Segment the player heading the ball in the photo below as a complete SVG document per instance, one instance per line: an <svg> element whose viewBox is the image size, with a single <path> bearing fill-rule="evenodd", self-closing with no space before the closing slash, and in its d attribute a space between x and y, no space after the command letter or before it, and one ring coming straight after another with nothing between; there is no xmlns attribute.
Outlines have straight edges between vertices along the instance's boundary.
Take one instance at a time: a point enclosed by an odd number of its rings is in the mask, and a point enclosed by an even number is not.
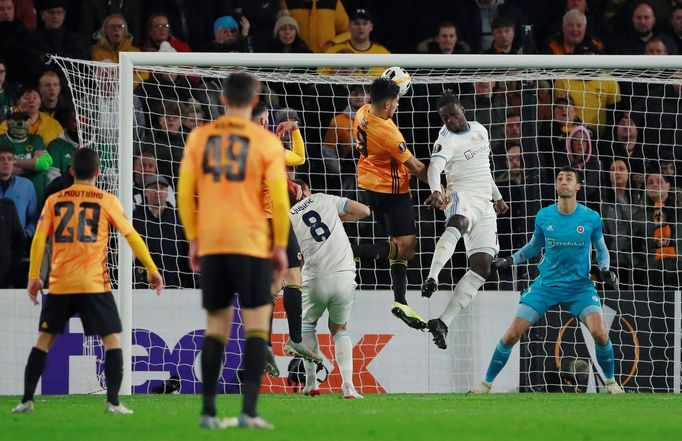
<svg viewBox="0 0 682 441"><path fill-rule="evenodd" d="M496 377L508 361L512 349L524 333L553 306L560 305L566 308L588 328L594 340L597 361L603 372L606 390L610 394L621 394L623 390L614 378L614 352L604 320L600 299L590 276L591 245L595 247L601 278L612 289L618 289L618 278L610 269L610 256L603 237L601 217L598 213L577 202L576 195L581 186L578 175L572 167L564 167L557 175L555 186L559 202L542 209L536 215L534 232L530 242L512 256L496 259L493 265L494 269L503 269L515 264L521 264L537 256L544 247L544 257L539 266L540 275L521 295L520 304L513 321L495 349L484 380L470 393L483 394L489 392Z"/></svg>
<svg viewBox="0 0 682 441"><path fill-rule="evenodd" d="M428 172L431 194L425 202L432 207L446 210L446 228L436 245L428 277L422 285L422 295L429 298L436 291L438 276L445 264L451 259L460 238L464 238L470 268L457 283L449 303L439 318L429 320L428 327L437 346L445 350L448 329L456 315L472 301L480 288L489 276L493 259L498 252L496 212L503 214L509 210L492 178L490 163L490 143L487 129L477 121L466 121L463 108L458 98L448 91L441 96L437 104L437 111L444 124L434 145ZM445 171L447 183L445 208L444 208L440 174Z"/></svg>
<svg viewBox="0 0 682 441"><path fill-rule="evenodd" d="M358 176L358 187L365 190L368 202L384 232L389 236L389 241L370 244L354 245L353 250L356 257L389 260L394 297L391 312L409 326L416 329L424 329L426 324L420 316L407 305L406 295L408 262L414 258L416 243L416 231L414 209L409 186L410 172L427 183L427 169L423 163L414 157L407 147L404 137L392 119L399 105L399 86L390 79L379 77L370 85L370 104L366 104L357 111L353 125L353 133L360 156L357 168Z"/></svg>

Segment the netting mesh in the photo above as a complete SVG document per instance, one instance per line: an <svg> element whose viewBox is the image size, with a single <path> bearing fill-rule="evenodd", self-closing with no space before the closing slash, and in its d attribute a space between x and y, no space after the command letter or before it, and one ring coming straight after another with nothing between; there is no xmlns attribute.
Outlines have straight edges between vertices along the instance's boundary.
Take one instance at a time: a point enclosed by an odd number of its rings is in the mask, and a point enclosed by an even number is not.
<svg viewBox="0 0 682 441"><path fill-rule="evenodd" d="M670 343L672 297L652 292L679 289L680 204L682 200L676 167L681 154L682 80L679 71L662 69L407 69L412 76L412 91L402 98L395 119L415 157L427 162L441 126L435 103L444 90L452 90L462 100L467 118L482 123L490 133L494 178L511 211L498 219L499 255L506 256L522 247L531 237L535 212L554 201L553 179L558 169L569 164L577 168L585 184L578 199L601 213L613 267L618 271L624 293L613 300L617 318L613 320L612 339L620 341L618 376L628 375L636 358L636 370L643 371L642 351L648 351L652 368L647 378L666 378L662 384L643 386L631 380L637 389L664 390L670 379L672 362L665 345ZM220 80L237 68L223 67L208 68L136 66L136 80L133 97L135 155L134 218L170 288L196 288L198 279L187 268L186 246L173 205L179 165L187 133L197 125L214 119L223 112L220 102ZM356 187L355 166L358 159L350 129L355 110L369 99L367 88L373 77L352 74L352 69L248 68L262 83L261 99L270 107L269 128L287 119L298 119L306 146L307 162L292 172L310 182L312 189L364 201L364 195ZM103 188L118 193L118 65L54 58L67 77L74 98L83 144L97 149L104 161ZM555 342L559 340L566 359L590 360L583 332L557 310L532 329L521 348L521 386L534 389L564 389L567 381L556 372ZM444 228L443 215L422 205L429 187L413 178L411 185L417 221L418 252L408 269L409 288L418 289L429 268L435 244ZM493 276L483 290L523 290L537 275L536 261ZM389 264L362 260L357 270L360 290L390 289ZM461 242L452 260L440 274L440 289L449 293L466 269L466 258ZM351 241L370 242L387 237L378 224L371 219L346 225ZM166 200L142 191L146 177L159 173L171 183ZM651 337L647 342L628 340L630 327ZM170 209L157 216L148 207L168 202ZM142 268L135 267L135 287L145 287ZM113 257L110 268L116 281L116 261ZM660 331L664 340L654 338Z"/></svg>

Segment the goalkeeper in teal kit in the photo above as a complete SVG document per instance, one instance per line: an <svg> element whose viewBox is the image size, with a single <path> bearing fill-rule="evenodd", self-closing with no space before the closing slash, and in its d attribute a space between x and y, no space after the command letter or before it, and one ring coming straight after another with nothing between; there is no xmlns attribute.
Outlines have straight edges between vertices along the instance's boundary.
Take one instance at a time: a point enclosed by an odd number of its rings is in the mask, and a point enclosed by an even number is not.
<svg viewBox="0 0 682 441"><path fill-rule="evenodd" d="M521 296L520 304L512 323L495 349L484 380L471 393L483 394L489 392L496 377L507 362L513 346L518 342L525 331L555 305L562 305L585 324L594 339L596 358L604 374L606 391L613 394L624 392L614 378L614 352L603 318L603 312L598 295L590 276L591 244L595 247L601 277L605 284L615 290L619 286L616 274L609 270L610 260L603 236L601 218L598 213L577 202L576 195L581 185L574 169L565 166L558 174L555 185L558 196L558 202L539 211L536 216L534 233L530 242L512 256L494 259L492 268L503 269L515 264L520 264L539 255L544 247L544 256L539 266L540 275Z"/></svg>

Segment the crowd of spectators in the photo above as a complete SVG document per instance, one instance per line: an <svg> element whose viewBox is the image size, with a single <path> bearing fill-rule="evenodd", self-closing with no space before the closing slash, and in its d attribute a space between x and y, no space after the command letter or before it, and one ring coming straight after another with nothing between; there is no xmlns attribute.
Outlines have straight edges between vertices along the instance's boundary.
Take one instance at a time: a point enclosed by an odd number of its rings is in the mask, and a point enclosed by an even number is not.
<svg viewBox="0 0 682 441"><path fill-rule="evenodd" d="M86 60L117 62L120 51L180 52L381 53L424 53L453 55L473 53L494 54L678 54L682 49L682 1L672 0L429 0L425 1L323 0L0 0L0 244L0 287L21 286L27 251L44 197L70 184L68 166L72 152L80 146L77 117L63 74L49 61L48 54ZM418 158L427 159L440 122L433 109L434 99L447 87L458 92L469 119L482 123L490 132L495 179L511 210L498 224L501 249L508 253L521 247L532 234L534 212L553 201L553 173L566 164L577 168L584 182L579 199L602 213L607 244L626 288L679 287L682 195L677 165L682 156L682 77L678 85L616 80L605 72L592 78L523 81L483 81L454 84L413 84L413 92L402 100L397 122ZM186 136L192 128L221 114L217 79L137 70L135 91L134 224L145 239L170 288L197 286L186 262L186 245L177 219L174 194ZM350 128L356 111L370 98L364 86L318 85L269 82L263 85L272 125L295 118L303 129L309 160L295 172L309 180L313 188L362 199L355 182L356 154ZM440 215L419 206L424 190L414 194L419 213L420 252L409 273L410 285L418 286L441 228ZM521 289L536 273L531 264L499 275L494 288ZM388 273L361 262L361 285L388 286ZM348 227L354 241L382 235L371 222ZM465 266L460 253L441 283L454 281ZM99 105L116 105L114 90L102 88ZM382 67L367 70L318 71L322 73L380 74ZM89 121L104 130L113 122Z"/></svg>

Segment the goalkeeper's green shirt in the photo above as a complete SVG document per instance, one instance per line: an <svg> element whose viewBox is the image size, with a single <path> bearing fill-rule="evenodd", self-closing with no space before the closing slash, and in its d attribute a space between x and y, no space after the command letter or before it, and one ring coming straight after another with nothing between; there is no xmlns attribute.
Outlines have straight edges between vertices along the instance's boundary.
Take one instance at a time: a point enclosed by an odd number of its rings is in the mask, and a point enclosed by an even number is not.
<svg viewBox="0 0 682 441"><path fill-rule="evenodd" d="M77 148L77 144L60 136L60 137L50 142L47 148L48 152L52 157L53 161L52 168L57 170L60 175L68 174L71 162L71 157Z"/></svg>

